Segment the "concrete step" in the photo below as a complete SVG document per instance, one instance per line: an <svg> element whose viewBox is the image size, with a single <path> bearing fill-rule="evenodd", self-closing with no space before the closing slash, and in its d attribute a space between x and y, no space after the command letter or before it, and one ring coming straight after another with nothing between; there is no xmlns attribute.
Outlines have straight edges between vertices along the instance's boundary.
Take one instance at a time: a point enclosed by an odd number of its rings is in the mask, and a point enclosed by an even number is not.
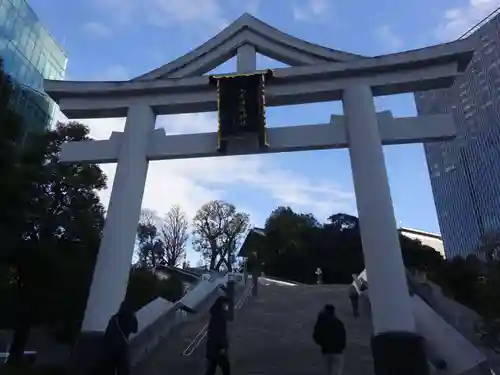
<svg viewBox="0 0 500 375"><path fill-rule="evenodd" d="M189 320L173 330L169 337L132 370L132 375L149 375L169 373L170 374L194 374L203 373L203 369L205 365L204 356L204 345L203 334L209 319L209 310L210 306L206 306L205 310L198 313ZM245 288L239 288L236 292L238 301L244 297L245 292ZM190 355L185 355L187 351L191 351Z"/></svg>
<svg viewBox="0 0 500 375"><path fill-rule="evenodd" d="M348 346L345 353L345 374L373 374L373 367L369 342L372 329L370 317L355 319L352 315L346 286L286 286L272 284L260 289L262 293L242 310L231 332L231 359L234 374L319 374L324 373L324 363L319 349L311 338L318 313L327 302L336 305L338 317L346 324L348 339Z"/></svg>
<svg viewBox="0 0 500 375"><path fill-rule="evenodd" d="M182 355L183 351L188 347L191 342L204 327L208 319L208 314L204 313L190 321L176 327L166 340L161 344L133 369L132 375L161 374L167 373L170 374L193 374L198 373L193 366L197 364Z"/></svg>
<svg viewBox="0 0 500 375"><path fill-rule="evenodd" d="M369 340L372 328L369 316L355 319L352 315L346 286L327 286L285 285L263 281L265 285L260 285L258 297L251 297L241 309L237 310L236 321L230 324L230 348L229 352L232 370L232 374L241 375L266 375L285 374L289 375L320 374L324 373L324 363L319 349L312 340L313 329L318 313L327 302L336 305L338 315L347 327L348 345L345 355L345 375L369 375L373 373L373 368ZM181 354L206 322L207 315L196 323L190 323L184 327L152 356L150 360L135 371L133 375L158 375L162 374L189 375L203 374L205 363L204 356L205 344L204 340L189 357Z"/></svg>

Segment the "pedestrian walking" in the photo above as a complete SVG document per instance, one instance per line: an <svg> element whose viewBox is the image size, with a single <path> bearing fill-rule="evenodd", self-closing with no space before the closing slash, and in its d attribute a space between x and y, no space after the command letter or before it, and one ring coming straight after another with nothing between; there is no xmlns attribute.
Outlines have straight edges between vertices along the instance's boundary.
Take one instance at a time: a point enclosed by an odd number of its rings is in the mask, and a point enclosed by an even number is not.
<svg viewBox="0 0 500 375"><path fill-rule="evenodd" d="M346 332L343 322L335 315L335 307L328 303L319 314L314 328L313 337L314 341L321 349L321 351L325 359L326 369L326 375L341 375L343 368L343 355L346 345Z"/></svg>
<svg viewBox="0 0 500 375"><path fill-rule="evenodd" d="M98 371L94 374L99 375L129 375L130 371L129 354L129 338L132 333L137 333L138 329L138 322L134 311L128 302L124 301L121 305L119 311L111 317L105 332L103 342L104 346L103 351L103 359Z"/></svg>
<svg viewBox="0 0 500 375"><path fill-rule="evenodd" d="M359 316L359 294L354 284L350 284L352 285L349 288L349 297L352 308L354 318L358 318Z"/></svg>
<svg viewBox="0 0 500 375"><path fill-rule="evenodd" d="M228 305L229 302L227 297L220 296L214 303L210 310L210 320L208 326L206 348L206 354L207 364L206 375L214 375L218 366L220 368L223 375L230 375L230 364L228 354L229 345L227 331L227 319Z"/></svg>

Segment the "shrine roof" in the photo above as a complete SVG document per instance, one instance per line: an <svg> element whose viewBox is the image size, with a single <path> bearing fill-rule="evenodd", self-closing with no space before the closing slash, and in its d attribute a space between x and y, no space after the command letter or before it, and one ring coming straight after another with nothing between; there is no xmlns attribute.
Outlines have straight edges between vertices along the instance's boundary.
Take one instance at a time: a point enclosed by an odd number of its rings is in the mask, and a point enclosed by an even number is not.
<svg viewBox="0 0 500 375"><path fill-rule="evenodd" d="M258 248L260 244L258 241L262 239L266 236L264 229L255 227L250 230L245 239L236 257L246 257L250 256L249 251L255 251L257 246Z"/></svg>

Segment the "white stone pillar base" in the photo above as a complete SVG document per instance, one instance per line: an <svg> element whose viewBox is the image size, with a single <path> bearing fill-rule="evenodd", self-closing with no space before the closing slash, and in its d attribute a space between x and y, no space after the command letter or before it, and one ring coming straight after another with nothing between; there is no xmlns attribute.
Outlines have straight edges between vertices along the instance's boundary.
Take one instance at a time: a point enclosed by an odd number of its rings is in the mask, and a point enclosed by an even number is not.
<svg viewBox="0 0 500 375"><path fill-rule="evenodd" d="M367 275L369 282L369 293L375 334L394 331L403 332L416 332L411 300L408 289L392 202L382 146L377 122L376 111L371 90L369 86L354 86L344 91L343 98L344 113L347 127L351 164Z"/></svg>

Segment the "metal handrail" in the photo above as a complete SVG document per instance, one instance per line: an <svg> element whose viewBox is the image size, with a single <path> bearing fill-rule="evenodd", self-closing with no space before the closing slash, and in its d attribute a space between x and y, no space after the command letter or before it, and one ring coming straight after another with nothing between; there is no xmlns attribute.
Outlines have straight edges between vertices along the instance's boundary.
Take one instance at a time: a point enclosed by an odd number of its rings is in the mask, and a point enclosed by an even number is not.
<svg viewBox="0 0 500 375"><path fill-rule="evenodd" d="M177 302L164 314L151 324L146 327L139 333L130 340L130 348L132 363L133 365L141 361L145 355L170 333L172 328L182 321L183 318L179 319L179 314L182 310L182 303Z"/></svg>
<svg viewBox="0 0 500 375"><path fill-rule="evenodd" d="M203 326L203 327L197 334L194 339L190 342L183 352L181 356L191 356L201 343L206 336L207 335L208 323ZM235 305L235 309L241 309L251 295L254 285L250 284L246 289L241 297Z"/></svg>
<svg viewBox="0 0 500 375"><path fill-rule="evenodd" d="M156 348L159 343L163 340L171 333L172 329L176 327L189 319L185 314L185 307L181 298L162 315L142 330L130 340L131 358L132 365L138 364L148 353ZM215 288L202 299L201 306L211 302L218 293L218 288Z"/></svg>

